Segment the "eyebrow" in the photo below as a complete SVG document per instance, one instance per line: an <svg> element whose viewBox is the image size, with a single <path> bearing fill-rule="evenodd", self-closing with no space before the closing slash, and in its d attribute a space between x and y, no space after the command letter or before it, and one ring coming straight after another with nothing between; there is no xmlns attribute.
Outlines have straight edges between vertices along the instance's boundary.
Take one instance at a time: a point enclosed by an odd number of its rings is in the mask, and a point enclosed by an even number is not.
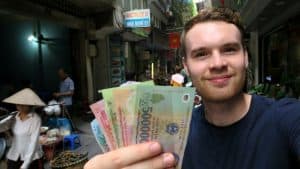
<svg viewBox="0 0 300 169"><path fill-rule="evenodd" d="M228 47L239 47L240 48L242 46L241 43L237 42L231 42L227 43L223 44L222 43L221 48ZM209 48L205 47L200 47L198 48L197 48L193 50L192 51L191 53L192 55L200 51L203 51Z"/></svg>
<svg viewBox="0 0 300 169"><path fill-rule="evenodd" d="M193 55L198 52L203 51L207 49L206 47L199 47L199 48L192 50L191 54Z"/></svg>
<svg viewBox="0 0 300 169"><path fill-rule="evenodd" d="M241 43L235 42L230 42L232 43L227 43L222 45L222 47L239 47L240 48L242 46Z"/></svg>

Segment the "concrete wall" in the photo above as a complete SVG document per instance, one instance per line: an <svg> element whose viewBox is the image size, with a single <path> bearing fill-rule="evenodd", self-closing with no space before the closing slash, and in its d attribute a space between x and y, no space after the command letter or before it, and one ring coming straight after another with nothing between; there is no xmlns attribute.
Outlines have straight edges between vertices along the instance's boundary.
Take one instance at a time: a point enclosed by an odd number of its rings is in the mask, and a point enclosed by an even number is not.
<svg viewBox="0 0 300 169"><path fill-rule="evenodd" d="M251 83L256 84L260 83L259 82L259 39L258 32L251 32L250 34L249 51L249 55L251 55L250 61L251 63L252 72L254 76L253 82Z"/></svg>
<svg viewBox="0 0 300 169"><path fill-rule="evenodd" d="M94 58L93 59L93 68L94 76L95 99L97 100L101 96L98 92L98 90L102 89L107 88L110 86L110 74L109 65L110 61L109 58L108 45L107 38L103 38L105 39L98 39L97 46L98 51L98 55Z"/></svg>

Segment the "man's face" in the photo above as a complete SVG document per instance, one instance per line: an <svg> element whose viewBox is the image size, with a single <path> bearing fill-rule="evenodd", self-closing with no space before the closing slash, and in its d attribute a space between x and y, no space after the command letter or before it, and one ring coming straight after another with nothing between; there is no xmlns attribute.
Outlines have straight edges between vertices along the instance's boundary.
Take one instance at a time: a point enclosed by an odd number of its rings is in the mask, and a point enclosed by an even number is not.
<svg viewBox="0 0 300 169"><path fill-rule="evenodd" d="M64 80L66 77L66 75L64 71L60 69L58 72L58 75L61 80Z"/></svg>
<svg viewBox="0 0 300 169"><path fill-rule="evenodd" d="M209 101L220 102L231 98L241 92L244 85L246 68L248 65L248 58L247 53L243 49L241 41L241 35L238 29L235 25L220 21L215 21L213 22L206 22L197 24L188 31L185 38L186 52L186 57L184 61L184 67L191 78L194 86L205 101Z"/></svg>
<svg viewBox="0 0 300 169"><path fill-rule="evenodd" d="M29 113L31 108L29 107L31 106L25 105L16 105L17 110L21 112Z"/></svg>

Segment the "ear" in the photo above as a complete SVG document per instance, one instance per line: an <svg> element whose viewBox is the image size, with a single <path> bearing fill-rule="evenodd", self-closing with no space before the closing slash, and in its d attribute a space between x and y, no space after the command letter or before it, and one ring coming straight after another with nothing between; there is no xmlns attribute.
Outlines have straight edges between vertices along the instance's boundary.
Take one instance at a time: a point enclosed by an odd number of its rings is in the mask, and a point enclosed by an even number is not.
<svg viewBox="0 0 300 169"><path fill-rule="evenodd" d="M182 61L184 68L185 71L188 77L189 75L190 77L188 69L187 66L188 68L186 58L182 57Z"/></svg>
<svg viewBox="0 0 300 169"><path fill-rule="evenodd" d="M247 70L249 63L248 53L246 49L244 53L245 61L245 67Z"/></svg>

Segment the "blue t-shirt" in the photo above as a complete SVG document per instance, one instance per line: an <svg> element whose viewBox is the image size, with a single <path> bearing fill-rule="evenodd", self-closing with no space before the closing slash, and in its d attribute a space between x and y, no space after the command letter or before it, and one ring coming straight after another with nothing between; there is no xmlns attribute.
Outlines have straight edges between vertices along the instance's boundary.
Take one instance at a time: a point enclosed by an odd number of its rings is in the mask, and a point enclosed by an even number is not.
<svg viewBox="0 0 300 169"><path fill-rule="evenodd" d="M202 106L194 110L190 130L189 137L183 161L183 169L299 169L300 151L300 102L295 99L283 99L278 101L274 101L261 96L253 95L251 102L250 108L246 116L237 122L229 126L223 127L218 127L211 124L204 118L204 107Z"/></svg>
<svg viewBox="0 0 300 169"><path fill-rule="evenodd" d="M60 82L60 92L65 92L74 91L75 87L74 89L74 84L73 80L69 77L67 77L67 78ZM59 99L59 101L64 103L64 105L68 105L66 106L72 105L72 96L61 96Z"/></svg>

